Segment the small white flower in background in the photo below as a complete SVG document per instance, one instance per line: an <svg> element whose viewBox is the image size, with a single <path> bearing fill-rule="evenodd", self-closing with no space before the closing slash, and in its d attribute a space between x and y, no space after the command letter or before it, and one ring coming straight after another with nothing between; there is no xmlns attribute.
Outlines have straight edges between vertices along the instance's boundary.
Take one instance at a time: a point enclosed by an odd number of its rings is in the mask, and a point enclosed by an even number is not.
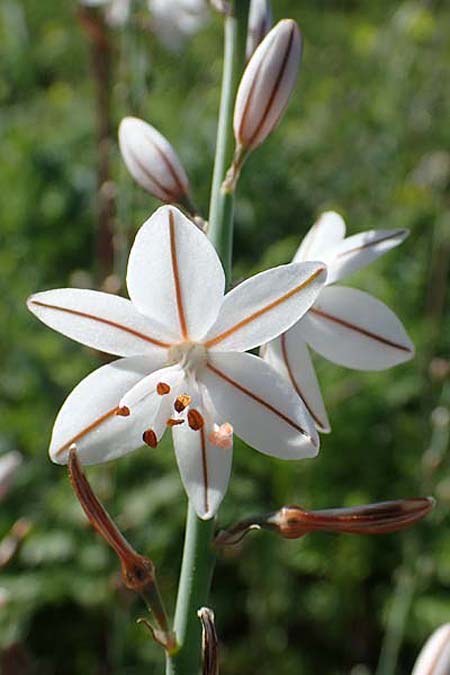
<svg viewBox="0 0 450 675"><path fill-rule="evenodd" d="M152 17L152 30L161 42L169 49L173 51L178 51L182 49L186 40L200 30L209 17L207 0L148 0L148 7Z"/></svg>
<svg viewBox="0 0 450 675"><path fill-rule="evenodd" d="M141 228L130 252L126 282L131 300L100 292L77 289L60 289L36 294L29 299L28 308L49 326L86 345L124 358L100 368L83 380L68 397L55 421L50 448L52 461L66 464L70 446L76 442L80 461L85 464L101 462L121 456L146 443L154 448L168 426L172 428L176 456L184 486L200 518L213 517L226 491L231 469L233 431L261 452L284 459L312 457L318 453L318 436L312 421L290 384L259 357L244 352L274 338L298 320L315 301L327 274L322 263L291 263L256 275L224 295L225 280L222 265L210 240L175 207L163 206Z"/></svg>
<svg viewBox="0 0 450 675"><path fill-rule="evenodd" d="M296 81L300 64L302 45L300 32L296 23L290 19L284 19L277 23L257 47L244 72L237 92L233 123L236 142L238 147L247 150L251 150L259 146L278 124L287 105Z"/></svg>
<svg viewBox="0 0 450 675"><path fill-rule="evenodd" d="M247 61L251 57L257 47L269 31L272 25L272 13L270 0L251 0L248 21L248 29L246 49L246 53Z"/></svg>
<svg viewBox="0 0 450 675"><path fill-rule="evenodd" d="M82 6L94 8L103 8L105 12L105 17L108 24L114 28L118 28L126 24L130 16L131 0L79 0Z"/></svg>
<svg viewBox="0 0 450 675"><path fill-rule="evenodd" d="M164 202L186 205L190 204L189 183L186 173L175 151L166 138L151 125L135 117L125 117L121 122L119 128L119 144L121 153L128 170L137 183L152 195Z"/></svg>
<svg viewBox="0 0 450 675"><path fill-rule="evenodd" d="M307 345L327 359L339 365L359 370L382 370L411 359L414 354L414 347L398 318L387 306L367 293L352 288L330 285L363 267L402 242L409 233L405 230L371 230L345 238L345 223L339 214L327 211L316 222L301 243L293 261L320 260L326 264L328 271L326 284L315 303L306 315L286 332L261 349L264 359L291 382L315 421L317 428L324 433L330 430L327 414Z"/></svg>
<svg viewBox="0 0 450 675"><path fill-rule="evenodd" d="M446 623L437 629L429 638L423 647L413 668L412 675L449 675L450 671L450 623Z"/></svg>
<svg viewBox="0 0 450 675"><path fill-rule="evenodd" d="M8 491L15 474L22 463L22 456L20 452L16 451L12 451L0 456L0 499L4 497Z"/></svg>

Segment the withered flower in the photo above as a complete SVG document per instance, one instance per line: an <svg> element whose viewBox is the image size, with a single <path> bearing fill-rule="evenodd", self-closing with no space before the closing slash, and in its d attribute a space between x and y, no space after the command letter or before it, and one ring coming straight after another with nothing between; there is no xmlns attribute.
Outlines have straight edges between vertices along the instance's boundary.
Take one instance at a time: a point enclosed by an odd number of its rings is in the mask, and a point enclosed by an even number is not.
<svg viewBox="0 0 450 675"><path fill-rule="evenodd" d="M362 534L369 535L390 533L400 530L413 524L427 515L434 506L435 500L431 497L389 501L347 508L341 508L312 511L305 510L298 506L286 506L275 512L259 517L246 519L229 529L219 533L215 541L216 546L231 546L239 543L248 532L253 529L262 529L271 530L288 539L297 539L311 532L318 531L353 534Z"/></svg>
<svg viewBox="0 0 450 675"><path fill-rule="evenodd" d="M169 652L173 651L176 647L175 637L170 630L165 610L159 592L156 581L154 563L148 558L137 553L122 534L92 489L82 469L77 456L76 445L71 445L68 463L69 475L73 489L91 525L115 552L120 561L122 578L126 587L140 594L157 622L157 628L153 628L148 622L144 621L156 640Z"/></svg>

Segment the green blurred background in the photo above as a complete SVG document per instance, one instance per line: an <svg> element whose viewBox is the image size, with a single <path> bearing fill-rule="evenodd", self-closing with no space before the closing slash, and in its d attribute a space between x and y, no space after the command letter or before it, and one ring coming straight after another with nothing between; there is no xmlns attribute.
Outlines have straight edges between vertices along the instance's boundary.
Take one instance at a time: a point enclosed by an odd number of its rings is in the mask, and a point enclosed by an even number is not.
<svg viewBox="0 0 450 675"><path fill-rule="evenodd" d="M219 516L220 526L291 503L316 509L433 493L439 502L433 514L409 532L372 538L315 534L298 541L282 541L269 534L250 535L241 550L218 559L210 605L215 608L224 675L374 674L383 652L377 675L407 674L427 634L450 617L450 561L448 448L450 389L448 360L450 320L445 292L450 252L449 4L440 1L344 0L275 1L274 19L289 15L298 20L305 39L301 76L282 125L246 164L239 187L235 244L235 280L289 259L319 211L334 208L345 216L350 234L369 228L410 227L411 235L403 245L348 281L376 295L399 314L417 346L416 359L385 373L348 371L316 359L333 429L316 460L285 464L237 443L232 481ZM123 265L133 233L158 204L132 183L121 162L115 139L119 118L132 112L148 120L172 141L188 171L197 204L207 213L221 70L221 19L216 15L180 52L167 51L145 27L149 18L139 5L130 26L111 31L110 178L105 197L116 207L114 269L109 269L108 251L99 261L97 192L98 114L93 43L73 3L48 0L2 0L0 7L0 127L2 146L0 169L0 264L1 304L0 453L18 449L25 458L0 506L0 547L14 539L19 517L32 524L29 533L0 573L0 666L2 675L128 675L163 672L163 654L134 619L145 613L141 603L121 587L116 559L90 529L72 493L65 469L51 464L46 453L52 424L61 402L78 381L100 363L99 355L45 328L26 312L24 300L33 291L72 285L118 290L123 280ZM90 480L135 547L155 561L168 606L173 609L183 536L185 499L168 441L153 451L146 447L117 462L89 469Z"/></svg>

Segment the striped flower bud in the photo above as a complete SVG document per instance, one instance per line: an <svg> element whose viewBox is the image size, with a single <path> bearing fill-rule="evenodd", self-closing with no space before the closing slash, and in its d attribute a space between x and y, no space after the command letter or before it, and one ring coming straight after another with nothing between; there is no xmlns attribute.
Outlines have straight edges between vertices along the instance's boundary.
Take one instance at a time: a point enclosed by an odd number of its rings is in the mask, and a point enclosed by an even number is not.
<svg viewBox="0 0 450 675"><path fill-rule="evenodd" d="M249 60L257 47L271 28L272 24L272 14L270 0L251 0L248 22L248 29L246 47L246 54L247 60Z"/></svg>
<svg viewBox="0 0 450 675"><path fill-rule="evenodd" d="M164 202L181 204L191 210L188 179L184 169L174 149L164 136L157 131L154 127L135 117L125 117L121 122L119 128L119 144L122 156L129 171L138 184L151 194Z"/></svg>
<svg viewBox="0 0 450 675"><path fill-rule="evenodd" d="M276 126L285 110L296 80L301 56L301 36L297 25L292 19L284 19L278 23L266 36L257 48L245 69L237 94L234 115L234 132L237 144L244 150L250 150L259 146Z"/></svg>
<svg viewBox="0 0 450 675"><path fill-rule="evenodd" d="M428 639L422 649L415 664L412 675L448 675L450 672L450 623L446 623L437 629Z"/></svg>

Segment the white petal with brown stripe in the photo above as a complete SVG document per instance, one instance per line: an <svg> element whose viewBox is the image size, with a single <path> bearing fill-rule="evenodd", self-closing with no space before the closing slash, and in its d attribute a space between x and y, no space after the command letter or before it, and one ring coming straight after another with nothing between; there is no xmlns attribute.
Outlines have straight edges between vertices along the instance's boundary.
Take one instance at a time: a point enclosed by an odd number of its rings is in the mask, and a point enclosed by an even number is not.
<svg viewBox="0 0 450 675"><path fill-rule="evenodd" d="M336 286L324 288L310 312L299 323L298 330L305 341L317 352L334 363L350 368L361 370L382 370L411 359L414 354L414 347L402 324L393 312L384 304L365 292L351 288Z"/></svg>
<svg viewBox="0 0 450 675"><path fill-rule="evenodd" d="M261 273L224 296L224 272L213 245L193 223L174 207L162 207L139 229L130 254L127 277L130 300L94 291L63 289L38 294L29 300L29 307L42 321L62 333L92 347L127 357L97 370L82 381L67 398L56 420L50 448L51 459L59 463L67 463L69 446L76 443L81 463L96 463L119 457L144 444L155 449L166 428L172 428L177 459L183 483L198 515L202 518L213 517L225 493L231 472L233 430L263 453L286 459L297 459L317 455L319 443L312 419L290 384L260 358L241 352L274 338L300 319L317 298L326 276L324 265L316 263L294 263Z"/></svg>

